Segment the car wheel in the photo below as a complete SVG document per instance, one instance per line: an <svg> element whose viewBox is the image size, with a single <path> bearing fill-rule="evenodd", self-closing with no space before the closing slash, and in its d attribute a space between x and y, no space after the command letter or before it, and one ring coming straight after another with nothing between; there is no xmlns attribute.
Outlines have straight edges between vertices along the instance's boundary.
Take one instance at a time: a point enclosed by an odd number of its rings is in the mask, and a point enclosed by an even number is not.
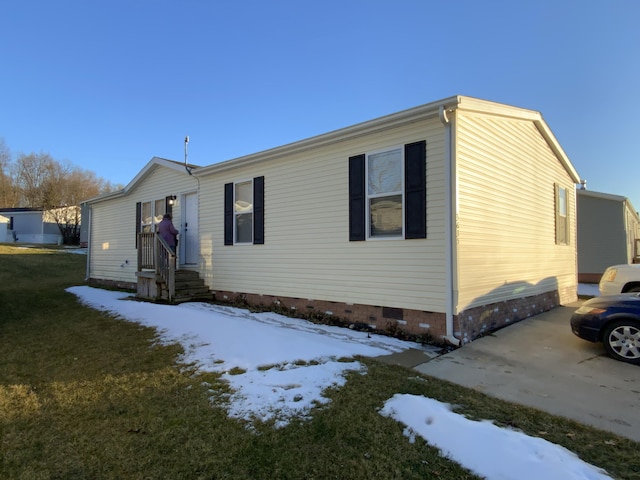
<svg viewBox="0 0 640 480"><path fill-rule="evenodd" d="M640 292L640 286L635 286L626 291L631 293L634 292Z"/></svg>
<svg viewBox="0 0 640 480"><path fill-rule="evenodd" d="M619 320L608 325L604 331L603 342L605 349L609 355L618 360L629 363L640 365L640 324L631 320Z"/></svg>

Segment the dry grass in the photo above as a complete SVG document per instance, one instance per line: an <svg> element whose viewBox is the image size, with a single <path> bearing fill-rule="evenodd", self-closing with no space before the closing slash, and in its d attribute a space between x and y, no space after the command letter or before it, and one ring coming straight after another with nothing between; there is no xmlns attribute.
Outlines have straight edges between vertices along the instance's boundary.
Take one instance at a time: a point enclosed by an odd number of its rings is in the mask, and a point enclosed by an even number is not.
<svg viewBox="0 0 640 480"><path fill-rule="evenodd" d="M311 421L293 423L277 431L267 424L250 431L240 422L226 417L224 394L227 387L213 374L200 375L191 366L178 364L179 345L159 345L153 330L118 320L82 306L63 288L83 283L85 257L36 249L23 250L0 244L0 479L253 479L477 478L420 440L409 444L399 423L377 414L383 403L395 393L414 393L452 403L470 417L491 419L568 447L587 461L607 469L618 478L640 478L639 444L556 417L496 400L470 390L369 359L360 359L368 365L368 375L351 374L345 387L330 392L332 403L315 411Z"/></svg>

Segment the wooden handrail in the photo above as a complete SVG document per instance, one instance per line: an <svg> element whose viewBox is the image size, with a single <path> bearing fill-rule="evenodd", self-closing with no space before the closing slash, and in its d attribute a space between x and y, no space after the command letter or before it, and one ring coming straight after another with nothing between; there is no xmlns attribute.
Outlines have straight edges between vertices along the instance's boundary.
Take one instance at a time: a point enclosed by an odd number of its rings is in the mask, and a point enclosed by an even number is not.
<svg viewBox="0 0 640 480"><path fill-rule="evenodd" d="M175 294L175 283L176 255L164 239L159 235L153 232L143 232L138 234L138 273L144 269L152 269L167 286L169 301L172 301Z"/></svg>
<svg viewBox="0 0 640 480"><path fill-rule="evenodd" d="M144 269L155 269L155 233L151 232L142 232L138 234L138 258L137 267L138 273Z"/></svg>
<svg viewBox="0 0 640 480"><path fill-rule="evenodd" d="M155 271L167 285L169 301L172 301L175 294L175 281L176 259L176 255L168 244L161 236L156 234L155 236L156 242L156 264Z"/></svg>

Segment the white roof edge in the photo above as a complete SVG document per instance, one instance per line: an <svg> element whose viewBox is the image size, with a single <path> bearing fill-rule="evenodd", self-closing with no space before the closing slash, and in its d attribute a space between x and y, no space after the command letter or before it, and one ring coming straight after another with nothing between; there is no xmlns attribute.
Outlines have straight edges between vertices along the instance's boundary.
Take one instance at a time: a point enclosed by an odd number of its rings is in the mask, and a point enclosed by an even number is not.
<svg viewBox="0 0 640 480"><path fill-rule="evenodd" d="M450 110L458 109L532 121L539 130L575 183L580 183L580 177L549 127L539 112L467 96L457 95L394 113L287 144L244 156L216 163L203 167L190 166L198 169L191 172L196 176L213 174L218 172L267 160L275 157L299 152L344 141L392 127L400 126L438 115L441 107ZM111 192L86 200L82 204L90 204L125 195L139 182L147 176L154 167L161 166L188 174L183 163L157 157L153 157L125 188L117 192Z"/></svg>
<svg viewBox="0 0 640 480"><path fill-rule="evenodd" d="M532 110L501 103L494 102L473 97L463 96L458 96L458 109L467 111L490 114L512 118L534 121L539 120L541 116L540 112Z"/></svg>
<svg viewBox="0 0 640 480"><path fill-rule="evenodd" d="M194 175L208 175L236 167L248 165L282 155L301 152L309 149L328 145L378 131L387 128L410 123L439 114L440 106L450 110L460 109L532 121L537 127L575 183L580 183L580 177L566 154L539 112L509 105L461 95L457 95L346 127L298 141L255 153L206 166L198 170Z"/></svg>
<svg viewBox="0 0 640 480"><path fill-rule="evenodd" d="M552 149L575 183L580 183L581 179L577 171L560 145L555 136L540 114L540 119L534 122L537 127Z"/></svg>
<svg viewBox="0 0 640 480"><path fill-rule="evenodd" d="M160 166L188 174L183 163L154 156L138 173L123 189L113 192L105 193L81 202L83 204L90 204L97 203L120 196L124 196L150 173L155 167ZM194 165L189 165L189 167L196 168L201 168Z"/></svg>
<svg viewBox="0 0 640 480"><path fill-rule="evenodd" d="M636 218L640 221L640 216L637 211L634 207L629 198L621 195L611 194L583 189L577 189L577 194L580 195L586 196L608 200L617 201L626 205L629 210L633 213Z"/></svg>
<svg viewBox="0 0 640 480"><path fill-rule="evenodd" d="M577 194L587 196L598 198L617 201L621 202L627 200L627 197L619 195L606 193L602 192L593 191L585 189L577 189Z"/></svg>
<svg viewBox="0 0 640 480"><path fill-rule="evenodd" d="M460 101L458 108L465 111L472 111L519 119L532 121L536 126L575 183L580 183L580 176L573 165L540 112L522 108L475 98L471 97L459 97Z"/></svg>
<svg viewBox="0 0 640 480"><path fill-rule="evenodd" d="M301 152L309 149L333 144L391 127L412 123L420 119L438 115L439 110L441 106L454 108L459 103L460 96L454 96L370 120L287 144L244 156L209 165L198 170L194 175L206 175L241 166L247 165L282 155Z"/></svg>

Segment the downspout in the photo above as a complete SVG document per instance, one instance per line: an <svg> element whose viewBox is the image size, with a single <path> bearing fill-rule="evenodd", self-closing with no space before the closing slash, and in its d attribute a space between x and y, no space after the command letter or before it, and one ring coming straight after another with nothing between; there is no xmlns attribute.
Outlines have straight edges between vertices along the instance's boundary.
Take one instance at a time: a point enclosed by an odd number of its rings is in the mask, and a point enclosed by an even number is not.
<svg viewBox="0 0 640 480"><path fill-rule="evenodd" d="M85 282L89 282L90 278L90 273L91 251L92 241L91 236L92 214L92 206L88 205L88 219L87 225L88 223L87 232L87 258L86 267Z"/></svg>
<svg viewBox="0 0 640 480"><path fill-rule="evenodd" d="M451 122L448 116L446 107L443 104L439 109L439 117L445 128L445 208L447 213L445 217L445 257L446 261L445 286L446 290L445 297L445 320L446 332L444 338L446 341L455 346L459 346L461 342L454 335L453 317L454 305L454 266L455 268L454 249L454 218L457 207L455 199L456 192L455 188L453 168L453 135Z"/></svg>

